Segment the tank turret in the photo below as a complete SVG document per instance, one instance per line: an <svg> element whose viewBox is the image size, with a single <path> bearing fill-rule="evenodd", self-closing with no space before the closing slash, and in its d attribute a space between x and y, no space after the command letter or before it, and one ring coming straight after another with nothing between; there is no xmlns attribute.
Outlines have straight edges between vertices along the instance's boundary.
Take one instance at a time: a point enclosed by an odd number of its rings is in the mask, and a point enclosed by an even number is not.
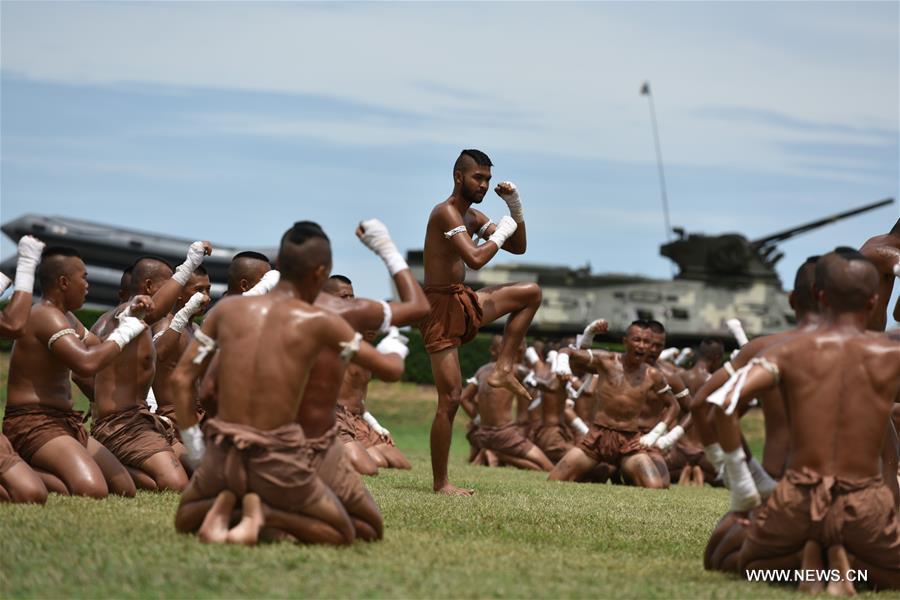
<svg viewBox="0 0 900 600"><path fill-rule="evenodd" d="M660 246L660 254L670 259L678 265L680 271L675 278L680 279L715 283L719 285L748 285L759 282L782 286L774 266L783 257L783 253L777 251L777 244L798 235L858 214L864 213L894 203L890 198L814 221L751 241L741 234L733 233L712 236L701 234L685 234L683 229L673 228L679 239Z"/></svg>

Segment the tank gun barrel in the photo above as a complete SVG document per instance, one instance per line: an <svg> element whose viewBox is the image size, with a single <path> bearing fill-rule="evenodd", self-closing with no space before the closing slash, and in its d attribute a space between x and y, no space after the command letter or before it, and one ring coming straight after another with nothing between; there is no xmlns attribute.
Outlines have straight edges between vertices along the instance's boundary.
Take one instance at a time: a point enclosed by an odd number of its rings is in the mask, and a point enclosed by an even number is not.
<svg viewBox="0 0 900 600"><path fill-rule="evenodd" d="M883 200L829 216L803 225L786 230L752 241L752 247L759 248L782 241L789 239L795 236L808 231L819 228L832 223L894 203L894 198L888 198Z"/></svg>

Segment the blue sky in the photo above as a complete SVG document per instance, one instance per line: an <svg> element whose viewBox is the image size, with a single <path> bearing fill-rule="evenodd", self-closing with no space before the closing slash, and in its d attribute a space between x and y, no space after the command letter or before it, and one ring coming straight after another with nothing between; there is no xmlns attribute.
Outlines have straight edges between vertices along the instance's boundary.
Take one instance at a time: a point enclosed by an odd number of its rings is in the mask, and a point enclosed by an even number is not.
<svg viewBox="0 0 900 600"><path fill-rule="evenodd" d="M650 79L656 101L673 224L708 232L741 231L753 237L899 193L900 135L900 14L897 3L699 3L16 3L0 3L2 65L0 207L3 222L26 212L59 214L242 246L272 246L289 223L302 218L320 221L335 242L335 269L355 279L359 293L378 297L388 292L387 276L351 233L358 221L375 215L387 223L401 249L421 247L428 211L451 191L451 164L461 147L478 147L492 156L496 180L513 179L521 188L529 230L529 253L503 260L593 266L594 270L668 276L669 262L657 254L664 234L647 101L637 90ZM804 257L840 244L858 245L872 234L886 231L900 213L896 205L784 243L780 271L785 282ZM495 219L505 213L502 201L490 197L483 206ZM3 256L15 250L4 238Z"/></svg>

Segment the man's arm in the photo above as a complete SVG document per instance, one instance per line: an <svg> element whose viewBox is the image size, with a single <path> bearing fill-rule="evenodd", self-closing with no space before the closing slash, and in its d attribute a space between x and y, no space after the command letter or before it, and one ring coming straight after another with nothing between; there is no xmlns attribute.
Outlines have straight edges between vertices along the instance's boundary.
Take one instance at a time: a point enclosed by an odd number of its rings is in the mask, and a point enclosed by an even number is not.
<svg viewBox="0 0 900 600"><path fill-rule="evenodd" d="M468 229L459 215L450 205L443 205L439 210L436 216L436 222L446 238L450 240L451 244L456 252L469 268L477 270L485 265L497 254L499 250L516 229L517 225L510 216L504 217L490 236L483 244L477 246L469 236Z"/></svg>
<svg viewBox="0 0 900 600"><path fill-rule="evenodd" d="M36 333L38 340L45 344L53 355L68 368L81 377L90 377L108 365L116 358L123 348L146 328L146 324L135 316L121 317L118 325L103 342L89 347L61 313L49 314L46 323L41 324ZM147 296L136 296L130 307L133 313L139 314L149 307L151 302Z"/></svg>
<svg viewBox="0 0 900 600"><path fill-rule="evenodd" d="M476 396L478 388L477 382L474 377L466 381L466 384L461 393L460 398L460 404L464 411L473 419L478 415L478 407L476 401Z"/></svg>
<svg viewBox="0 0 900 600"><path fill-rule="evenodd" d="M356 231L357 237L383 260L391 275L398 292L400 302L391 302L384 308L382 330L386 332L388 325L401 326L418 323L427 315L430 309L429 303L421 287L414 277L405 260L396 247L386 227L375 218L360 223Z"/></svg>
<svg viewBox="0 0 900 600"><path fill-rule="evenodd" d="M19 240L17 248L18 257L15 278L15 282L0 272L0 296L12 283L15 290L10 301L0 314L0 337L7 339L15 339L21 336L26 326L32 305L34 278L45 244L34 237L26 235Z"/></svg>
<svg viewBox="0 0 900 600"><path fill-rule="evenodd" d="M402 376L404 369L404 361L409 349L405 345L406 340L395 327L380 341L377 349L361 339L363 334L358 333L342 318L336 314L323 312L322 341L340 353L341 359L345 362L352 362L370 371L376 376L384 381L391 382L399 380Z"/></svg>
<svg viewBox="0 0 900 600"><path fill-rule="evenodd" d="M153 339L158 361L168 361L181 349L180 339L185 328L189 326L194 315L201 311L210 302L210 298L201 292L196 292L172 318L164 318L155 324L153 330Z"/></svg>
<svg viewBox="0 0 900 600"><path fill-rule="evenodd" d="M204 256L211 255L212 247L208 241L199 241L191 244L186 256L186 260L178 267L172 277L161 286L153 296L153 307L145 316L145 320L150 326L170 313L188 280L196 268L202 264Z"/></svg>

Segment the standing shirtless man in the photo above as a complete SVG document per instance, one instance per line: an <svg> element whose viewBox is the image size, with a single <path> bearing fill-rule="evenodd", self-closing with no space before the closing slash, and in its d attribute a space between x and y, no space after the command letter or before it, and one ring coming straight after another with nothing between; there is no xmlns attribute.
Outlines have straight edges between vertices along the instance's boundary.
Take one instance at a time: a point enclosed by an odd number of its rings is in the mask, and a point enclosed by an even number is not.
<svg viewBox="0 0 900 600"><path fill-rule="evenodd" d="M872 262L878 271L879 277L878 299L867 323L868 330L884 331L887 324L887 312L894 286L895 278L900 277L900 218L890 232L886 234L873 237L866 241L860 249L860 253ZM894 321L900 321L900 299L892 312Z"/></svg>
<svg viewBox="0 0 900 600"><path fill-rule="evenodd" d="M678 404L662 372L646 363L653 344L649 331L640 321L629 326L624 339L625 353L621 354L598 350L581 350L561 349L557 362L557 373L562 374L566 371L565 365L569 360L600 376L599 387L600 406L588 433L581 442L567 453L550 474L550 480L571 481L578 480L599 464L606 464L619 469L635 486L651 488L666 488L669 482L663 479L648 453L664 431L675 422L678 412ZM646 404L653 401L661 401L669 406L655 428L643 436L639 430L639 418Z"/></svg>
<svg viewBox="0 0 900 600"><path fill-rule="evenodd" d="M431 450L434 492L443 494L469 496L475 491L452 486L447 475L453 420L459 405L462 383L457 347L475 337L480 326L494 321L504 315L509 315L499 356L488 382L492 387L503 387L517 394L529 396L514 374L515 358L529 326L541 302L541 292L536 283L512 283L487 287L475 292L464 285L466 267L477 270L487 264L502 248L514 254L523 254L526 249L526 233L521 201L513 183L503 182L494 191L506 202L511 214L503 217L497 225L471 205L481 203L489 188L492 162L482 151L463 150L453 168L454 188L449 198L435 206L429 217L424 246L425 289L432 311L420 325L438 393L438 404L431 431ZM479 246L474 243L471 236L477 235L486 241Z"/></svg>

